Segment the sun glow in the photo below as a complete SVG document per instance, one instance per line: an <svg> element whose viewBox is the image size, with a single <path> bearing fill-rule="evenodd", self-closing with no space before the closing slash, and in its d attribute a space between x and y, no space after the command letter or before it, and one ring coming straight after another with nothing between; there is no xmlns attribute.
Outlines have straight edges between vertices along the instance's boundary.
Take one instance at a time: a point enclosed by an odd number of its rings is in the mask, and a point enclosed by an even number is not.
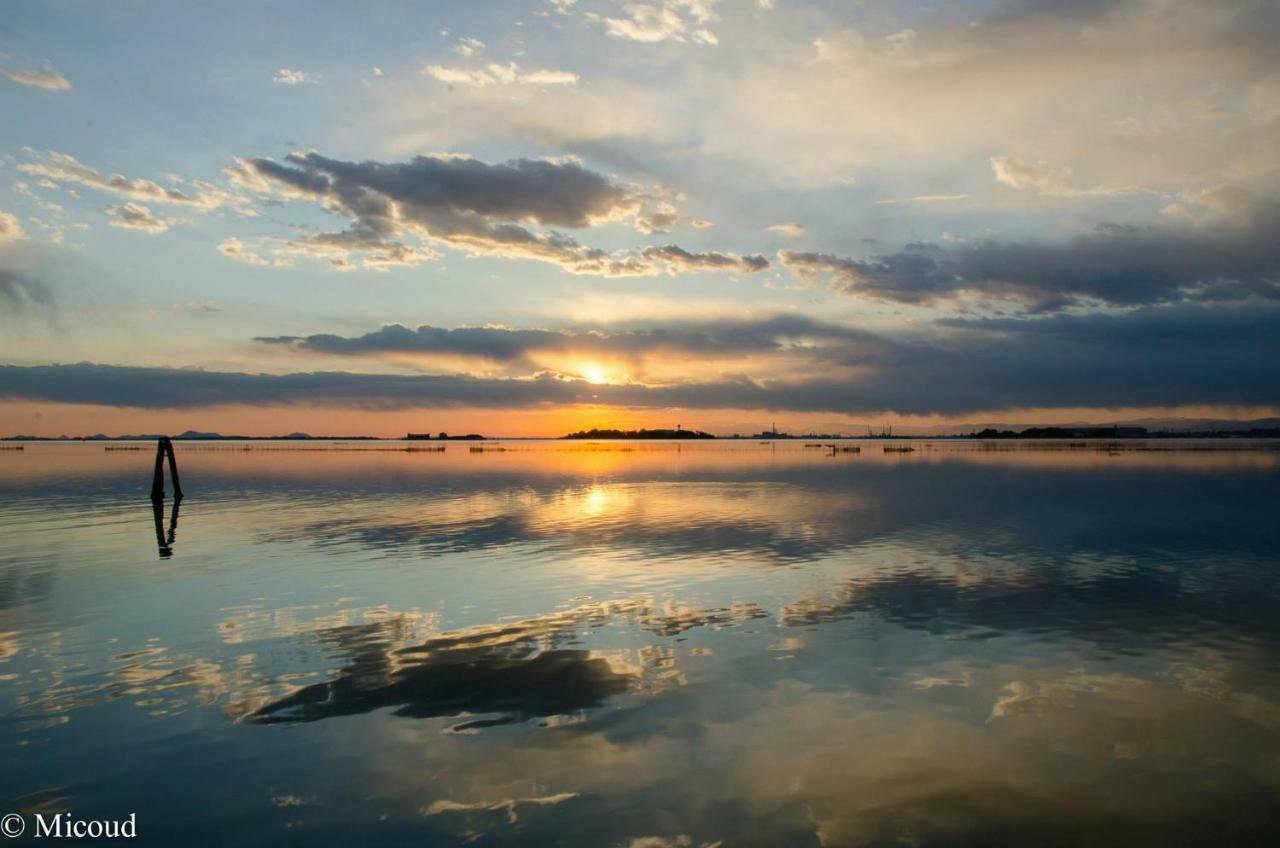
<svg viewBox="0 0 1280 848"><path fill-rule="evenodd" d="M593 364L588 364L581 367L581 376L588 382L594 384L603 384L609 382L609 377L606 371L600 366Z"/></svg>

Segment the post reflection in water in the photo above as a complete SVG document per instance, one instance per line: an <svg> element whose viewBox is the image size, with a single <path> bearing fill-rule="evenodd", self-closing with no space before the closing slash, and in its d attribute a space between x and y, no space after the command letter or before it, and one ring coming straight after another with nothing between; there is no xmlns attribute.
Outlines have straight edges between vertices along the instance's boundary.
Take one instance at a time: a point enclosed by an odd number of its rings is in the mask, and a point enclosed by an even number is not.
<svg viewBox="0 0 1280 848"><path fill-rule="evenodd" d="M176 530L181 502L182 498L175 498L168 525L167 535L165 531L165 510L163 498L152 499L154 528L160 560L172 558L176 535Z"/></svg>
<svg viewBox="0 0 1280 848"><path fill-rule="evenodd" d="M0 460L0 794L12 809L134 810L158 844L323 843L654 846L1105 845L1268 844L1280 829L1280 529L1280 455L1258 443L1086 447L917 442L912 453L805 451L801 445L507 443L504 451L386 452L183 448L184 476L200 490L201 508L184 518L183 570L157 568L135 506L148 457L54 445ZM173 555L178 510L153 501L153 528L161 559Z"/></svg>

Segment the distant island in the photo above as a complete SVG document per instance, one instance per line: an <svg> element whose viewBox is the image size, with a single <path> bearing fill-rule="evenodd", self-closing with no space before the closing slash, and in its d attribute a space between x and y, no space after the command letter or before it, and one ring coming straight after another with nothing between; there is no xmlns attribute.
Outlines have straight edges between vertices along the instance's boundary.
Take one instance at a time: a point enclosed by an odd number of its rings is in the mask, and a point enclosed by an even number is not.
<svg viewBox="0 0 1280 848"><path fill-rule="evenodd" d="M704 431L678 429L648 429L630 430L608 429L594 429L567 434L561 439L626 439L630 440L641 439L667 440L678 439L714 439L718 437Z"/></svg>
<svg viewBox="0 0 1280 848"><path fill-rule="evenodd" d="M435 440L445 440L478 441L487 440L487 437L474 433L463 435L450 435L445 432L440 432L435 438ZM407 433L405 439L410 441L427 440L432 440L433 437L428 433Z"/></svg>

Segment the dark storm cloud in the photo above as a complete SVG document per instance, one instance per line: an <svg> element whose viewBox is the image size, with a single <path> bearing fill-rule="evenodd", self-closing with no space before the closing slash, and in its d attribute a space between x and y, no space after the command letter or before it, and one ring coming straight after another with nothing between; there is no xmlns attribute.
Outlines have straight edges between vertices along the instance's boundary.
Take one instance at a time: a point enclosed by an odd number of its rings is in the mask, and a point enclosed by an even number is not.
<svg viewBox="0 0 1280 848"><path fill-rule="evenodd" d="M406 163L346 162L311 152L290 155L286 166L265 158L251 161L260 174L304 192L336 197L351 211L371 218L388 217L387 200L407 206L406 218L439 224L441 216L471 213L488 218L577 228L589 226L594 219L605 217L633 205L625 190L577 163L522 159L493 165L469 158L420 156Z"/></svg>
<svg viewBox="0 0 1280 848"><path fill-rule="evenodd" d="M802 278L824 278L843 293L914 304L926 304L964 294L1021 301L1037 311L1050 311L1085 301L1127 306L1169 303L1185 300L1219 302L1249 299L1280 300L1280 206L1272 202L1236 201L1228 223L1181 228L1147 229L1109 225L1061 244L985 240L946 246L927 243L911 243L899 252L860 260L821 253L781 251L781 263Z"/></svg>
<svg viewBox="0 0 1280 848"><path fill-rule="evenodd" d="M1122 315L1057 316L1035 320L949 321L920 336L876 336L852 330L822 346L805 348L813 358L812 377L775 380L721 377L668 385L600 384L542 376L524 379L317 372L277 375L101 365L0 366L0 396L29 400L149 408L191 408L233 403L257 405L321 403L375 410L450 407L518 408L587 402L638 408L738 408L847 413L957 414L1034 407L1130 407L1199 404L1266 406L1280 400L1280 306L1218 308L1184 305L1176 307L1150 307ZM750 338L750 326L734 331Z"/></svg>
<svg viewBox="0 0 1280 848"><path fill-rule="evenodd" d="M585 246L556 230L536 234L524 225L581 228L634 210L637 204L623 187L573 161L516 160L494 164L453 156L419 156L405 163L350 162L311 153L291 153L284 164L266 158L240 159L228 172L235 182L263 193L274 191L313 200L353 221L349 231L319 237L321 247L341 246L354 250L378 250L406 231L471 251L518 256L552 262L574 272L621 276L652 272L632 259L616 258L605 251ZM304 249L317 239L294 245Z"/></svg>
<svg viewBox="0 0 1280 848"><path fill-rule="evenodd" d="M508 362L519 361L536 352L574 352L627 357L655 353L722 355L777 352L800 340L847 344L875 339L865 332L796 316L778 316L768 319L741 321L675 322L664 327L568 331L482 327L450 329L423 325L414 330L396 323L356 337L321 334L298 336L257 337L255 341L269 344L288 345L301 350L336 355L364 355L384 353L448 354Z"/></svg>
<svg viewBox="0 0 1280 848"><path fill-rule="evenodd" d="M533 231L529 225L547 228L588 228L604 221L639 216L643 204L627 189L574 161L518 160L494 164L455 156L419 156L405 163L349 162L311 153L292 153L283 164L266 158L240 159L227 171L234 182L262 193L277 193L311 200L352 220L349 230L289 243L294 252L332 253L334 249L384 252L405 232L468 251L532 259L553 263L573 273L617 277L653 274L661 270L753 272L769 266L765 257L712 252L695 254L675 246L651 248L638 255L594 249L555 229ZM419 253L381 259L382 266L423 260Z"/></svg>

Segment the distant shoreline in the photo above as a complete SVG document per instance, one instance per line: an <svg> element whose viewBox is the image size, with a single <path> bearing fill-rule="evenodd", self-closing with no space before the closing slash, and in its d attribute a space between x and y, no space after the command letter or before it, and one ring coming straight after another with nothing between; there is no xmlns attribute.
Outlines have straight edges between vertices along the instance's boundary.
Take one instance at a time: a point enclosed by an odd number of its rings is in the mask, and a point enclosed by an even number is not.
<svg viewBox="0 0 1280 848"><path fill-rule="evenodd" d="M766 433L722 436L696 431L634 430L583 431L562 436L483 436L476 434L431 439L361 435L324 435L296 434L263 436L227 435L214 433L184 434L168 437L175 442L296 442L319 441L367 442L592 441L827 441L1105 441L1191 439L1280 439L1280 428L1256 428L1236 430L1146 431L1139 428L1031 428L1021 431L985 431L957 434L870 434L866 435ZM0 442L90 443L103 442L149 442L162 438L165 434L138 434L47 437L22 434L0 437Z"/></svg>

